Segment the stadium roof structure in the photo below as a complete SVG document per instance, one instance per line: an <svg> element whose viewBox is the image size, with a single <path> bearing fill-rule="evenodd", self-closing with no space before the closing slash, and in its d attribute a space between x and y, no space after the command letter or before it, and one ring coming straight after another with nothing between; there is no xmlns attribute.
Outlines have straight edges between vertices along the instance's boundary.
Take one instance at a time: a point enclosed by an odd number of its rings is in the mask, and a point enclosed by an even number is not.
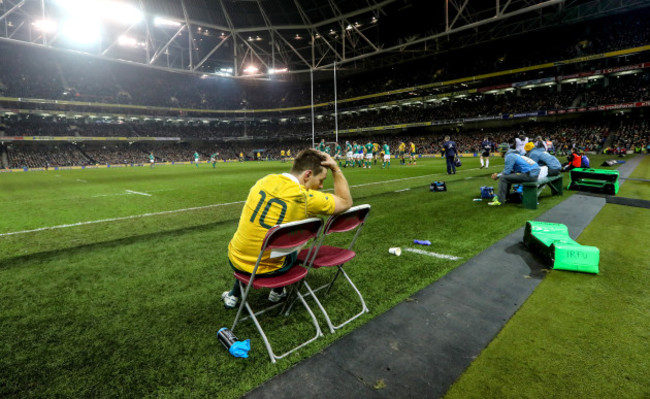
<svg viewBox="0 0 650 399"><path fill-rule="evenodd" d="M340 68L352 71L362 71L433 55L441 51L463 47L554 26L567 24L647 6L649 0L488 0L479 2L468 0L81 0L0 0L0 39L85 53L98 57L191 73L263 78L294 75L305 72Z"/></svg>

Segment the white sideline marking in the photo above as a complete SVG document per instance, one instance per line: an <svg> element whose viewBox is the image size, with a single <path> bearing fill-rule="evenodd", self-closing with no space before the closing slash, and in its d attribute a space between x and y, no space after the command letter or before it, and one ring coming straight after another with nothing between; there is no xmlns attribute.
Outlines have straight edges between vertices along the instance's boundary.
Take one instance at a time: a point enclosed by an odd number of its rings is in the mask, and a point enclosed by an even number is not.
<svg viewBox="0 0 650 399"><path fill-rule="evenodd" d="M77 182L87 183L87 181L82 179L76 179Z"/></svg>
<svg viewBox="0 0 650 399"><path fill-rule="evenodd" d="M36 229L5 233L0 234L0 237L22 234L41 231L59 229L100 223L134 219L145 217L156 216L167 214L204 209L222 206L244 203L246 201L237 201L235 202L225 203L196 207L175 210L141 214L142 215L135 215L123 217L111 218L92 221L81 222L70 224L38 228Z"/></svg>
<svg viewBox="0 0 650 399"><path fill-rule="evenodd" d="M130 190L125 190L127 193L132 194L136 194L146 196L151 196L151 194L144 193Z"/></svg>
<svg viewBox="0 0 650 399"><path fill-rule="evenodd" d="M406 188L404 189L393 191L397 193L398 192L402 192L411 190L409 189L411 188Z"/></svg>
<svg viewBox="0 0 650 399"><path fill-rule="evenodd" d="M142 214L123 217L105 219L54 226L45 227L29 230L5 233L0 233L0 237L23 234L34 232L80 226L85 225L108 222L132 219L189 211L236 204L245 203L245 201L235 201L237 202L224 203L198 207L180 209L176 210ZM354 185L350 186L352 188L403 181L439 175L444 173L437 173L435 174L425 175L396 179ZM436 257L449 257L450 255L439 254L431 253L424 251L406 248L406 251L418 253ZM103 195L97 195L92 197L100 197L116 195L128 195L126 194L105 194ZM451 260L462 259L451 256ZM466 171L479 169L477 168L465 169ZM321 190L324 191L333 191L333 189ZM54 175L59 177L62 175Z"/></svg>
<svg viewBox="0 0 650 399"><path fill-rule="evenodd" d="M405 248L404 250L410 252L433 257L444 259L455 260L462 259L462 257L458 257L451 255L441 254L433 252L426 251L418 249L409 248Z"/></svg>

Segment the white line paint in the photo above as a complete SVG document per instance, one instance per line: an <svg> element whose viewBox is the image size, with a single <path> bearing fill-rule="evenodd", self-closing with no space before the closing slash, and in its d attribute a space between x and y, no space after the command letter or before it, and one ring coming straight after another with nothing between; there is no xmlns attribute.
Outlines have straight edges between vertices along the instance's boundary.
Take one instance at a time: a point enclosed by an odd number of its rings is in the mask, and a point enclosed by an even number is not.
<svg viewBox="0 0 650 399"><path fill-rule="evenodd" d="M223 206L243 203L246 201L237 201L235 202L216 204L205 206L180 209L176 210L142 214L123 217L104 219L92 221L81 222L70 224L44 227L35 229L4 233L0 233L0 237L23 234L34 232L58 229L101 223L124 220L168 214ZM361 187L379 184L384 184L435 176L445 174L443 173L424 175L411 177L373 182L349 186L352 188ZM451 255L436 254L434 253L424 253L425 251L421 251L426 255L442 257ZM105 194L92 197L98 197L118 195L128 195L126 194ZM421 250L408 249L407 247L406 251L415 252ZM464 171L475 170L479 168L472 168L466 169ZM461 258L452 257L448 259L456 260ZM324 191L333 191L333 189L323 190ZM55 175L58 177L61 175Z"/></svg>
<svg viewBox="0 0 650 399"><path fill-rule="evenodd" d="M76 179L77 182L87 183L87 181L82 179Z"/></svg>
<svg viewBox="0 0 650 399"><path fill-rule="evenodd" d="M423 255L439 258L443 259L454 260L462 259L461 257L457 257L452 255L441 254L433 252L426 251L418 249L408 248L404 248L405 251Z"/></svg>
<svg viewBox="0 0 650 399"><path fill-rule="evenodd" d="M182 212L198 210L243 203L246 201L237 201L235 202L216 204L198 207L187 208L183 209L143 214L123 217L112 218L68 224L55 226L45 227L29 230L5 233L0 234L0 237L23 234L28 233L48 230L52 230L93 224L117 221L141 218L146 217L177 213Z"/></svg>
<svg viewBox="0 0 650 399"><path fill-rule="evenodd" d="M402 192L411 190L409 189L411 188L406 188L404 189L393 191L397 193L398 192Z"/></svg>
<svg viewBox="0 0 650 399"><path fill-rule="evenodd" d="M151 196L151 194L144 193L131 190L125 190L126 192L130 194L134 194L146 196Z"/></svg>

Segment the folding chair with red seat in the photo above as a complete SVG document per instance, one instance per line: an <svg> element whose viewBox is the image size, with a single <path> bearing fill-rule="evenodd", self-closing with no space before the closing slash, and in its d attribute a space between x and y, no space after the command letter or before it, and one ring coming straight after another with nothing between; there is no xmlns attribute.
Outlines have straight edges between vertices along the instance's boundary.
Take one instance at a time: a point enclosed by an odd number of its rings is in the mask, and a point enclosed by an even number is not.
<svg viewBox="0 0 650 399"><path fill-rule="evenodd" d="M245 307L249 315L241 318L242 321L250 317L253 321L263 340L272 362L284 357L308 344L323 335L317 320L300 291L300 286L308 272L307 268L299 265L295 265L285 273L274 277L255 278L260 263L264 253L269 250L271 258L284 256L303 247L312 239L316 238L320 232L323 222L320 218L310 218L304 220L277 225L269 229L265 237L255 266L251 275L235 272L234 276L239 281L240 287L244 293L231 330L234 331L240 319L242 311ZM263 288L280 288L292 286L288 296L292 297L293 291L302 303L311 317L316 332L314 336L299 344L292 349L280 355L275 354L269 341L257 318L261 314L286 303L279 303L266 308L258 312L254 312L248 300L249 291L252 287L256 289ZM307 254L313 249L313 245L305 250ZM292 285L298 283L295 289ZM288 310L283 314L288 315Z"/></svg>
<svg viewBox="0 0 650 399"><path fill-rule="evenodd" d="M305 280L304 284L309 294L313 297L317 305L322 311L331 333L366 313L370 312L361 293L345 271L343 265L353 259L357 255L352 249L362 229L371 206L366 204L353 207L343 213L331 216L327 221L319 240L315 247L308 250L302 250L297 257L304 265L313 268L337 267L337 270L330 282L313 290ZM358 297L361 303L361 311L339 325L334 325L329 315L316 295L319 290L326 289L325 295L328 295L334 283L339 275L343 275ZM325 237L333 233L349 232L357 229L348 247L344 248L323 245Z"/></svg>

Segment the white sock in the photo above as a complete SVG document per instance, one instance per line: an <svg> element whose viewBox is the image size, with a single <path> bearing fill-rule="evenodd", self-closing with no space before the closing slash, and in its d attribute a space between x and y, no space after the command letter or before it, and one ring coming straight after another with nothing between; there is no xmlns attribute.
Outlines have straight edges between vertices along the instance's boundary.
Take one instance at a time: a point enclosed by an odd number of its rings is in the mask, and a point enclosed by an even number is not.
<svg viewBox="0 0 650 399"><path fill-rule="evenodd" d="M481 166L484 166L484 162L483 159L480 159Z"/></svg>
<svg viewBox="0 0 650 399"><path fill-rule="evenodd" d="M486 160L486 165L484 166L489 167L489 160Z"/></svg>

